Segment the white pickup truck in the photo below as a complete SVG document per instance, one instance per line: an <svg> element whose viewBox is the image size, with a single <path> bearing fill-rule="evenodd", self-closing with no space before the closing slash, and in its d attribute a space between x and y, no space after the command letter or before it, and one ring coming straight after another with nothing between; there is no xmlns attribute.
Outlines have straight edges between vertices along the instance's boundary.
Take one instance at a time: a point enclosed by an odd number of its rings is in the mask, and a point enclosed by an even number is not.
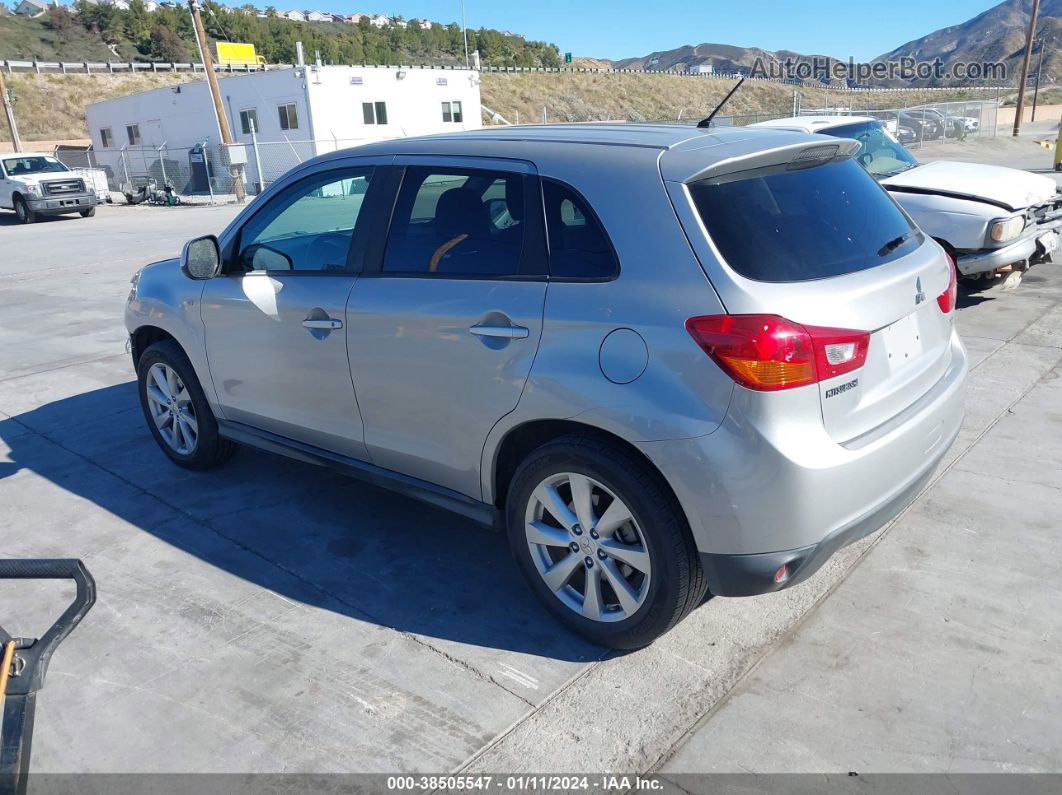
<svg viewBox="0 0 1062 795"><path fill-rule="evenodd" d="M98 200L92 186L86 186L85 180L72 172L61 162L50 155L39 153L0 154L0 208L14 210L21 223L33 223L40 216L78 213L83 217L94 216Z"/></svg>
<svg viewBox="0 0 1062 795"><path fill-rule="evenodd" d="M1033 264L1050 261L1059 244L1059 231L1062 226L1062 195L1052 178L1017 169L971 163L940 161L921 164L875 118L846 116L807 116L768 121L751 125L792 129L858 140L862 146L856 157L927 234L937 240L954 259L959 273L967 277L990 277L1000 272L1023 271Z"/></svg>

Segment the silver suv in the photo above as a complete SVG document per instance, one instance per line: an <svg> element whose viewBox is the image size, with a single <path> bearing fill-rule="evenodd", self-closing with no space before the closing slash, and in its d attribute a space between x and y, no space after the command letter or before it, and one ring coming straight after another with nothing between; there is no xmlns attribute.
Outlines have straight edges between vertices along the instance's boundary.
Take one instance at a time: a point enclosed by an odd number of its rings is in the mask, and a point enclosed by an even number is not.
<svg viewBox="0 0 1062 795"><path fill-rule="evenodd" d="M179 258L147 266L136 275L125 315L146 423L166 456L194 470L222 464L239 443L333 468L507 530L514 557L536 595L559 620L599 643L626 649L645 645L680 621L707 593L735 597L779 590L808 578L835 550L881 526L911 502L953 440L962 421L966 355L954 328L955 269L942 249L926 237L852 157L859 143L784 130L714 130L634 124L519 127L383 142L325 155L296 167L243 210L219 236L192 240Z"/></svg>

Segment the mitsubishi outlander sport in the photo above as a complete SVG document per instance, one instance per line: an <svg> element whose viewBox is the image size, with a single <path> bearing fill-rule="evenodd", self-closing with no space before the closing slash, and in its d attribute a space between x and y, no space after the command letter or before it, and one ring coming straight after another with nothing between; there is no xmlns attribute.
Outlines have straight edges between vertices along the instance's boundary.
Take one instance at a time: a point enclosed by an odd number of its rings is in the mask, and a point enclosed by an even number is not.
<svg viewBox="0 0 1062 795"><path fill-rule="evenodd" d="M505 529L518 566L537 596L559 620L597 642L624 649L645 645L680 621L706 595L739 596L778 591L809 578L834 551L882 526L915 499L960 429L967 359L953 323L957 272L943 249L924 235L855 159L858 142L784 130L705 130L679 126L601 124L505 128L375 143L318 157L295 168L242 211L221 234L189 241L180 258L148 265L136 275L125 313L143 412L151 434L173 463L196 470L220 465L242 444L330 467Z"/></svg>

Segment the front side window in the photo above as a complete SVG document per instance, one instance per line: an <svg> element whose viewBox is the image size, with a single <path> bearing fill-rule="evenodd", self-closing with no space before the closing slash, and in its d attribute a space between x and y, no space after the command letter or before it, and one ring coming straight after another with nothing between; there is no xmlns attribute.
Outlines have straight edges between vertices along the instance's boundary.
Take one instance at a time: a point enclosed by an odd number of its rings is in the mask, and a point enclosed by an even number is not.
<svg viewBox="0 0 1062 795"><path fill-rule="evenodd" d="M389 232L383 266L383 273L400 274L496 277L529 274L534 266L524 262L525 225L523 219L525 176L518 173L426 167L411 167L406 169Z"/></svg>
<svg viewBox="0 0 1062 795"><path fill-rule="evenodd" d="M921 244L922 235L879 184L853 159L789 171L784 164L766 174L734 179L730 176L690 184L689 190L701 220L726 263L739 274L750 279L771 282L803 281L838 276L879 266L911 252Z"/></svg>
<svg viewBox="0 0 1062 795"><path fill-rule="evenodd" d="M319 174L296 183L277 196L250 219L240 232L238 264L243 271L346 271L348 252L371 176L371 167Z"/></svg>
<svg viewBox="0 0 1062 795"><path fill-rule="evenodd" d="M127 125L126 130L129 145L134 146L139 145L141 141L139 127L137 123L132 125Z"/></svg>
<svg viewBox="0 0 1062 795"><path fill-rule="evenodd" d="M279 121L281 130L293 130L298 129L298 122L297 107L295 103L291 103L278 106Z"/></svg>
<svg viewBox="0 0 1062 795"><path fill-rule="evenodd" d="M240 110L240 119L242 134L258 133L260 129L258 124L257 113L255 109Z"/></svg>
<svg viewBox="0 0 1062 795"><path fill-rule="evenodd" d="M46 156L22 156L5 158L2 160L4 170L9 177L16 177L22 175L53 172L65 172L70 170L64 164L52 157Z"/></svg>
<svg viewBox="0 0 1062 795"><path fill-rule="evenodd" d="M835 127L820 132L830 136L857 140L862 145L855 157L873 176L881 178L891 176L916 166L918 162L878 121L873 122L863 122Z"/></svg>
<svg viewBox="0 0 1062 795"><path fill-rule="evenodd" d="M547 180L543 182L543 193L549 249L550 271L551 277L572 278L605 279L614 277L619 272L619 263L603 227L591 211L585 200L569 187L558 182Z"/></svg>
<svg viewBox="0 0 1062 795"><path fill-rule="evenodd" d="M101 128L99 132L102 148L111 148L113 145L113 136L111 128Z"/></svg>

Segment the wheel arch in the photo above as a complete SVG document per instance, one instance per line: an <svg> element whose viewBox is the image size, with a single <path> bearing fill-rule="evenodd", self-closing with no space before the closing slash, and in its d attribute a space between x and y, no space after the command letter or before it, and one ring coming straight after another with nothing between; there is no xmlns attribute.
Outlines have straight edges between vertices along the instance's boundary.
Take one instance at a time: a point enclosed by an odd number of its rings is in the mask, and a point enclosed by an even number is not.
<svg viewBox="0 0 1062 795"><path fill-rule="evenodd" d="M169 332L157 326L149 325L142 325L130 334L131 353L135 369L138 368L140 359L146 349L157 342L166 341L171 341L181 349L187 357L187 352L176 338Z"/></svg>
<svg viewBox="0 0 1062 795"><path fill-rule="evenodd" d="M521 462L535 449L556 439L568 436L579 436L596 439L619 449L645 465L655 477L689 523L681 504L667 480L656 465L637 447L620 436L597 426L572 420L554 419L540 419L526 422L509 430L498 444L491 459L491 469L489 482L491 489L488 500L500 510L504 511L509 484Z"/></svg>

